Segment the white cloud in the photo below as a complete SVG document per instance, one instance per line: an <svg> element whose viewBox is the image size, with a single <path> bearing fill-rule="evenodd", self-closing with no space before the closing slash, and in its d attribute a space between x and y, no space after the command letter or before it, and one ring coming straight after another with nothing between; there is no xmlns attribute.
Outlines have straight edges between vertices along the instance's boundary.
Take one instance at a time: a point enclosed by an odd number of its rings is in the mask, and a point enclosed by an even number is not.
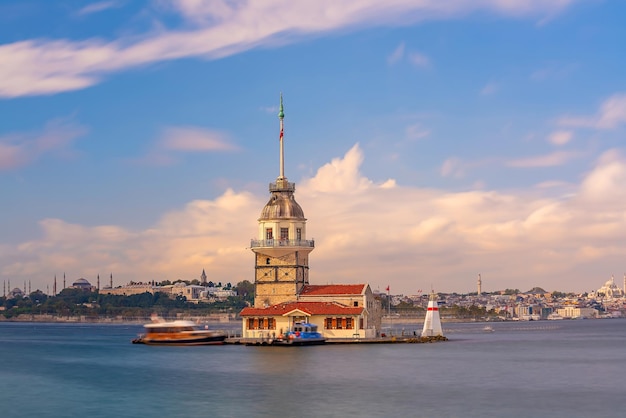
<svg viewBox="0 0 626 418"><path fill-rule="evenodd" d="M313 177L299 182L296 197L308 217L307 238L316 238L316 248L310 255L311 283L345 283L368 282L374 286L390 284L397 292L408 293L433 285L439 291L472 291L477 273L482 273L484 286L491 290L511 288L529 289L537 285L552 290L582 291L598 286L597 278L623 267L623 255L626 249L623 233L626 228L623 203L626 199L626 157L616 150L605 153L570 195L551 198L544 196L545 189L535 188L505 193L494 191L451 192L398 185L393 180L377 183L363 176L360 170L365 155L356 144L345 155L321 167ZM258 234L256 219L267 199L264 189L252 193L229 190L214 200L194 200L176 211L164 214L151 228L135 231L112 225L89 227L57 219L41 221L42 237L0 251L1 274L18 282L35 278L34 285L46 287L44 280L51 282L55 272L67 271L70 278L84 277L93 280L98 273L113 272L116 283L138 280L193 279L204 269L212 280L235 283L241 280L253 280L254 260L247 243Z"/></svg>
<svg viewBox="0 0 626 418"><path fill-rule="evenodd" d="M141 65L187 57L219 58L262 46L274 46L292 43L309 36L318 36L333 31L372 26L406 25L429 19L445 19L478 10L486 10L510 16L522 16L550 14L567 7L574 0L513 2L498 0L486 0L482 2L441 2L437 0L391 0L387 1L365 0L338 2L331 0L297 2L284 0L250 1L217 1L176 0L171 3L174 8L197 25L192 29L182 30L163 29L140 37L124 38L109 41L94 39L80 41L62 40L26 40L0 46L0 97L12 97L56 93L84 88L99 82L105 75ZM415 66L429 65L428 57L415 53L408 58Z"/></svg>
<svg viewBox="0 0 626 418"><path fill-rule="evenodd" d="M59 119L48 122L41 131L21 133L16 133L0 136L0 170L8 170L18 168L22 166L30 164L49 154L58 155L70 152L70 146L73 141L86 134L87 130L86 128L75 123Z"/></svg>
<svg viewBox="0 0 626 418"><path fill-rule="evenodd" d="M578 117L566 116L559 119L558 124L562 126L575 127L583 127L599 129L614 129L626 123L626 94L615 94L604 101L596 115L592 116L586 116Z"/></svg>
<svg viewBox="0 0 626 418"><path fill-rule="evenodd" d="M556 145L564 145L570 142L573 136L573 132L569 131L560 130L560 131L553 132L553 133L549 135L548 140L551 144Z"/></svg>

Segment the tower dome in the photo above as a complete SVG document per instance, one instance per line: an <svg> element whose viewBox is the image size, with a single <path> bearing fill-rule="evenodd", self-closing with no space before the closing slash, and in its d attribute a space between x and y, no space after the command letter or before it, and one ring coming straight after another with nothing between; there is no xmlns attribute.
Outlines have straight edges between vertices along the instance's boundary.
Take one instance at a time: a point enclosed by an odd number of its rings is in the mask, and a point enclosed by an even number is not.
<svg viewBox="0 0 626 418"><path fill-rule="evenodd" d="M265 206L262 211L259 220L284 219L292 219L305 220L304 214L302 208L296 201L293 195L294 194L282 192L274 192Z"/></svg>

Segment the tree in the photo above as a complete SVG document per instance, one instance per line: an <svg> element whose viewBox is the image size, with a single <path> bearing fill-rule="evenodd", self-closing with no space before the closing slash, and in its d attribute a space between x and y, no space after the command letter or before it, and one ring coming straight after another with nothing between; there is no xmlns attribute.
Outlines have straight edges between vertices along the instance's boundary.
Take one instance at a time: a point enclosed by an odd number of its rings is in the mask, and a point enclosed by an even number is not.
<svg viewBox="0 0 626 418"><path fill-rule="evenodd" d="M245 301L254 302L254 288L255 290L254 284L247 280L243 280L236 285L235 289L240 297Z"/></svg>

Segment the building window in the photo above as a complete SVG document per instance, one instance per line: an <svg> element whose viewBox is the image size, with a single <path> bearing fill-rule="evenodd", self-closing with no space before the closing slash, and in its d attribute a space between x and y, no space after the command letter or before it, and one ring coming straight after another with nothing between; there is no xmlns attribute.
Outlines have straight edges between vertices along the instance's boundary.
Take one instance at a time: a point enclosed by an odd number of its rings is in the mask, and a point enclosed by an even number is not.
<svg viewBox="0 0 626 418"><path fill-rule="evenodd" d="M271 228L266 228L266 240L272 240L273 238L273 229Z"/></svg>
<svg viewBox="0 0 626 418"><path fill-rule="evenodd" d="M268 318L268 329L276 330L276 323L275 318Z"/></svg>
<svg viewBox="0 0 626 418"><path fill-rule="evenodd" d="M358 307L358 301L354 301L353 304L354 307Z"/></svg>
<svg viewBox="0 0 626 418"><path fill-rule="evenodd" d="M269 265L270 263L270 258L266 258L266 265Z"/></svg>
<svg viewBox="0 0 626 418"><path fill-rule="evenodd" d="M280 231L280 239L283 240L288 240L289 238L289 229L287 228L281 228Z"/></svg>
<svg viewBox="0 0 626 418"><path fill-rule="evenodd" d="M325 321L325 328L328 329L332 329L333 327L332 328L333 319L331 318L326 318Z"/></svg>
<svg viewBox="0 0 626 418"><path fill-rule="evenodd" d="M353 329L353 322L352 318L346 318L346 329Z"/></svg>
<svg viewBox="0 0 626 418"><path fill-rule="evenodd" d="M302 229L300 228L296 228L296 238L299 242L302 238Z"/></svg>
<svg viewBox="0 0 626 418"><path fill-rule="evenodd" d="M254 318L248 318L248 329L255 329L254 324Z"/></svg>
<svg viewBox="0 0 626 418"><path fill-rule="evenodd" d="M364 329L364 318L360 317L362 318L359 318L359 329Z"/></svg>
<svg viewBox="0 0 626 418"><path fill-rule="evenodd" d="M339 329L343 329L343 319L341 318L337 318L336 322L337 326L336 328Z"/></svg>

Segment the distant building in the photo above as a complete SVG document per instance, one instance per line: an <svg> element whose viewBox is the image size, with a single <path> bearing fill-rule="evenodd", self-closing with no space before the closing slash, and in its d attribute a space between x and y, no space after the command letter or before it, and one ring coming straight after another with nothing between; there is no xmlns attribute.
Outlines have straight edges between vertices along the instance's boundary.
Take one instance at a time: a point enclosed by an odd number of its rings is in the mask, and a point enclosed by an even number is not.
<svg viewBox="0 0 626 418"><path fill-rule="evenodd" d="M99 294L106 294L128 296L132 295L145 293L149 293L153 294L161 290L161 286L155 286L151 284L145 284L141 283L139 284L130 284L114 288L106 287L100 290Z"/></svg>
<svg viewBox="0 0 626 418"><path fill-rule="evenodd" d="M611 279L607 281L604 285L597 290L590 293L590 297L598 298L615 299L624 297L624 290L619 287L614 281L614 277L611 275Z"/></svg>
<svg viewBox="0 0 626 418"><path fill-rule="evenodd" d="M14 288L14 289L9 291L7 295L7 299L15 299L19 297L23 297L26 295L25 294L22 290L18 288Z"/></svg>
<svg viewBox="0 0 626 418"><path fill-rule="evenodd" d="M80 278L74 282L70 288L83 290L86 291L94 291L96 290L95 286L92 286L90 282L83 278Z"/></svg>

